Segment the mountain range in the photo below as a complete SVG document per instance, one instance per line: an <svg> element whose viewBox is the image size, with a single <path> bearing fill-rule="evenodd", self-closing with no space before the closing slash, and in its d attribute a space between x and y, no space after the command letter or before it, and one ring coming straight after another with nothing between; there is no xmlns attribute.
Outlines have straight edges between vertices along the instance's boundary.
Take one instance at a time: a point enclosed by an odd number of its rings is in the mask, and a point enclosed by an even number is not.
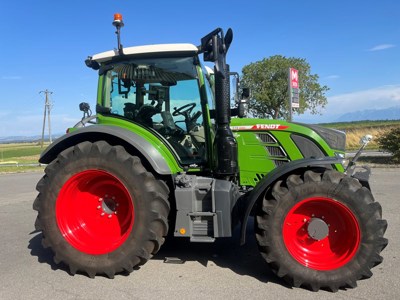
<svg viewBox="0 0 400 300"><path fill-rule="evenodd" d="M372 121L383 120L400 120L400 105L395 107L391 107L386 109L368 109L359 111L351 112L344 114L334 121L336 122L342 122L361 121L368 120Z"/></svg>
<svg viewBox="0 0 400 300"><path fill-rule="evenodd" d="M14 136L0 137L0 144L15 143L25 143L38 142L38 144L41 140L41 136L37 135L38 136ZM54 134L56 135L52 135L53 142L56 138L57 138L61 136L61 134ZM49 141L49 139L48 135L44 137L45 142L48 141Z"/></svg>

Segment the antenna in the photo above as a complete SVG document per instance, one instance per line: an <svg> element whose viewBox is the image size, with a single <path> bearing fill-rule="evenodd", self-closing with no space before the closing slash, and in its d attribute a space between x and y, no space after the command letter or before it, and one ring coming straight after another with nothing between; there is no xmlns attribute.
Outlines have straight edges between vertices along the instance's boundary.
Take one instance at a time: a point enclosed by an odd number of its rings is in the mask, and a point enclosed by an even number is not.
<svg viewBox="0 0 400 300"><path fill-rule="evenodd" d="M123 47L120 41L120 30L124 25L122 17L122 15L118 13L117 13L115 14L114 15L114 20L112 24L116 27L117 40L118 46L118 51L120 55L123 55Z"/></svg>

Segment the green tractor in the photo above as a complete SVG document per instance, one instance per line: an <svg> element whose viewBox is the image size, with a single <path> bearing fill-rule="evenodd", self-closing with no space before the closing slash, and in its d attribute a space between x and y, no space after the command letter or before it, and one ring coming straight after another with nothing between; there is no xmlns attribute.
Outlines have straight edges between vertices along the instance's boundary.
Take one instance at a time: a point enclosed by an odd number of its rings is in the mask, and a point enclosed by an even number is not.
<svg viewBox="0 0 400 300"><path fill-rule="evenodd" d="M355 287L357 280L372 276L371 268L382 262L381 252L387 244L384 233L388 224L382 218L381 206L374 200L368 184L369 170L354 171L354 161L347 170L343 165L346 138L344 133L325 128L282 121L244 118L247 93L245 88L235 108L230 107L230 70L225 58L234 35L230 29L225 34L219 28L202 38L199 47L189 44L166 44L123 48L120 42L120 29L123 25L122 18L117 14L113 23L117 27L118 49L88 57L85 64L99 73L96 114L92 116L88 104L79 105L85 117L41 154L40 163L47 164L44 175L37 185L38 195L32 207L38 212L35 226L42 234L42 245L54 251L54 261L68 266L71 274L84 273L91 277L101 274L113 278L115 274L132 271L158 252L168 234L195 242L210 243L221 237L231 237L236 226L241 225L241 244L245 243L247 225L250 217L254 217L254 230L260 253L272 270L291 285L316 290L321 288L336 291L340 288ZM201 64L201 54L204 61L215 63L212 72Z"/></svg>

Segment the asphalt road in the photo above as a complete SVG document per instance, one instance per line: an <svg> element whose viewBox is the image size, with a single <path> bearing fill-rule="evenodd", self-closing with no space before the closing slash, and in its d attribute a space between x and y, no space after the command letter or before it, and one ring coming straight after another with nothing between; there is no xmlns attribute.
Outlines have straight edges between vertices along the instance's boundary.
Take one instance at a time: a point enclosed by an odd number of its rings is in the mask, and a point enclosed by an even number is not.
<svg viewBox="0 0 400 300"><path fill-rule="evenodd" d="M374 276L367 280L359 281L357 288L332 293L323 291L317 293L302 289L288 287L285 283L273 275L258 253L255 241L252 237L245 246L239 247L237 231L233 238L220 240L213 244L191 244L181 240L166 244L155 257L139 269L128 276L120 275L111 280L104 277L89 278L83 275L72 276L62 267L57 267L52 261L52 255L50 251L42 248L40 244L40 234L32 234L36 213L32 209L32 204L36 195L35 186L42 174L35 173L0 175L0 299L151 299L155 298L168 299L319 299L397 299L400 294L399 272L400 268L400 246L399 239L400 219L400 202L398 192L400 169L373 169L371 186L376 199L382 205L384 218L388 220L389 226L385 236L389 239L389 244L383 252L384 262L373 270ZM177 257L184 260L183 264L164 264L164 257Z"/></svg>

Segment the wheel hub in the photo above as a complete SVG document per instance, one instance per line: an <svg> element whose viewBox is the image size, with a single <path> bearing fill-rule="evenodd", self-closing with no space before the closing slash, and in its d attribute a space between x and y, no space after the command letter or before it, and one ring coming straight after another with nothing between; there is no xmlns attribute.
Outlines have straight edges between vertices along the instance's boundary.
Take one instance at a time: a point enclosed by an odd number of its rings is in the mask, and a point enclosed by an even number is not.
<svg viewBox="0 0 400 300"><path fill-rule="evenodd" d="M102 213L109 215L116 214L117 214L117 208L119 205L119 204L116 200L115 196L110 196L106 194L106 195L103 196L105 197L99 198L99 202L101 202L101 205L98 206L98 209L101 209Z"/></svg>
<svg viewBox="0 0 400 300"><path fill-rule="evenodd" d="M357 219L352 211L344 204L332 198L318 197L311 197L300 201L289 210L283 224L283 237L285 245L290 254L302 265L317 270L334 270L348 263L355 255L360 245L360 229Z"/></svg>
<svg viewBox="0 0 400 300"><path fill-rule="evenodd" d="M307 229L309 236L315 240L319 241L325 238L329 235L329 227L327 223L323 220L319 218L312 218L309 223Z"/></svg>
<svg viewBox="0 0 400 300"><path fill-rule="evenodd" d="M129 192L122 182L112 174L105 171L97 170L87 170L75 174L65 182L58 196L56 210L57 224L63 236L74 248L87 254L98 255L109 253L121 246L125 242L132 230L134 223L134 218L135 212L133 204L133 200Z"/></svg>

